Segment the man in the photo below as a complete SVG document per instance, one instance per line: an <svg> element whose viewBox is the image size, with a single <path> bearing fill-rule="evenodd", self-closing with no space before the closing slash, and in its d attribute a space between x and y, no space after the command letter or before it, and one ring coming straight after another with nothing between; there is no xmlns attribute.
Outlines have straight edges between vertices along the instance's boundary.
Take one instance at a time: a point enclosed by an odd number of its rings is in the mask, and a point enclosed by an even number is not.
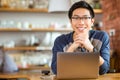
<svg viewBox="0 0 120 80"><path fill-rule="evenodd" d="M57 37L54 43L53 49L52 50L53 54L51 67L54 74L57 74L56 68L57 52L79 52L77 51L84 52L96 52L96 51L100 52L99 61L100 62L99 65L99 74L101 75L106 73L109 69L109 60L110 56L109 51L110 50L109 45L109 37L106 32L100 31L91 30L91 26L93 25L94 21L94 12L92 8L87 2L83 1L79 1L79 2L74 3L69 10L68 15L71 25L73 29L73 32L66 34L60 35L62 36Z"/></svg>

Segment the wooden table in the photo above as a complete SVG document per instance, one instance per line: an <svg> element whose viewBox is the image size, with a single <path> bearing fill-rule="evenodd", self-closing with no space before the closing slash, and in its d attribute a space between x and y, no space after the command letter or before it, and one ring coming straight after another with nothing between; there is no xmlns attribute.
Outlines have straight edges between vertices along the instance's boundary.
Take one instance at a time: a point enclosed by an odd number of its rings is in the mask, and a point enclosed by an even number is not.
<svg viewBox="0 0 120 80"><path fill-rule="evenodd" d="M42 76L40 72L38 71L34 72L36 71L30 71L32 72L26 71L21 71L23 72L11 73L7 74L9 73L4 74L6 73L2 74L4 73L0 73L0 80L2 78L11 79L24 78L28 79L29 80L57 80L54 75L46 76ZM98 79L70 79L73 80L120 80L120 73L107 73L109 74L101 75L100 75Z"/></svg>
<svg viewBox="0 0 120 80"><path fill-rule="evenodd" d="M28 80L40 80L40 78L41 74L42 76L41 71L37 71L39 70L35 71L22 71L11 73L0 73L0 79L7 79L11 80L15 79L24 78Z"/></svg>
<svg viewBox="0 0 120 80"><path fill-rule="evenodd" d="M99 79L97 80L120 80L120 73L110 73L103 75L99 76Z"/></svg>
<svg viewBox="0 0 120 80"><path fill-rule="evenodd" d="M101 75L97 78L99 79L70 79L73 80L120 80L120 73L107 73L109 74ZM57 80L55 77L54 80ZM63 79L62 78L62 80L63 80Z"/></svg>

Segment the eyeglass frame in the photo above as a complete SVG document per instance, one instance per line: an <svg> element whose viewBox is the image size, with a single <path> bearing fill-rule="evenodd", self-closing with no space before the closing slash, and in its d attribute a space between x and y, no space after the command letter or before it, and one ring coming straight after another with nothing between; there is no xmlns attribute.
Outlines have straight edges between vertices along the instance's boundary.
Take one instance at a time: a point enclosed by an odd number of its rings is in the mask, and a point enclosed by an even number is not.
<svg viewBox="0 0 120 80"><path fill-rule="evenodd" d="M85 22L89 20L87 19L92 19L92 17L84 16L85 17L74 16L70 18L76 21L77 21L81 20Z"/></svg>

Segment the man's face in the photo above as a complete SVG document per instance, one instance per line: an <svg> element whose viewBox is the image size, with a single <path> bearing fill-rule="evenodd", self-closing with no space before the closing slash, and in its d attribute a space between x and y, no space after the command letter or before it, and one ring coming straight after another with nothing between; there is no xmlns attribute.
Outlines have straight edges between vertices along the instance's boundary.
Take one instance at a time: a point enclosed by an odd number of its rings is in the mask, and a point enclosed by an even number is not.
<svg viewBox="0 0 120 80"><path fill-rule="evenodd" d="M72 27L76 34L82 33L87 31L88 33L90 29L91 31L91 27L94 22L94 19L92 19L90 14L89 10L88 10L84 8L77 8L79 9L75 9L73 12L72 17L70 22L71 22Z"/></svg>

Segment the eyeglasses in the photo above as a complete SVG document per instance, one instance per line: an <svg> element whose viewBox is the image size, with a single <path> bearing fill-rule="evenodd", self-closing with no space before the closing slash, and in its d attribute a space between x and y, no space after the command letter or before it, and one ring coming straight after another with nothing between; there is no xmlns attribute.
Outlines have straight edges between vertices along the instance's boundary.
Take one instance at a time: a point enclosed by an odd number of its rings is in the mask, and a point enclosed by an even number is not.
<svg viewBox="0 0 120 80"><path fill-rule="evenodd" d="M86 22L90 19L92 18L90 17L81 17L76 16L72 17L73 22L74 21L78 21L81 20L85 22Z"/></svg>

